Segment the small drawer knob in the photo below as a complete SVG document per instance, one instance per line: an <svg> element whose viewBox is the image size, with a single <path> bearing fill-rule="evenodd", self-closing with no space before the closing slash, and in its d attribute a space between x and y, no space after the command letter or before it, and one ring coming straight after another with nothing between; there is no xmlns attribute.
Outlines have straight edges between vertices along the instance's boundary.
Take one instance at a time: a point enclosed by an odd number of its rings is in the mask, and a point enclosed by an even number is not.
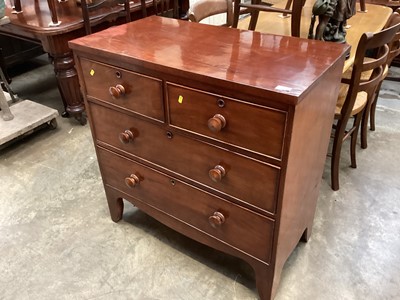
<svg viewBox="0 0 400 300"><path fill-rule="evenodd" d="M217 211L218 212L216 212L208 218L209 222L209 223L212 227L217 228L221 226L225 221L225 217L222 213Z"/></svg>
<svg viewBox="0 0 400 300"><path fill-rule="evenodd" d="M117 99L125 95L126 91L123 85L119 84L118 83L115 87L113 86L109 88L109 92L112 97Z"/></svg>
<svg viewBox="0 0 400 300"><path fill-rule="evenodd" d="M133 141L135 137L131 130L125 130L125 131L120 133L119 135L119 139L121 143L126 144Z"/></svg>
<svg viewBox="0 0 400 300"><path fill-rule="evenodd" d="M125 182L126 186L130 188L134 188L136 186L140 183L140 180L138 176L134 174L129 175L131 176L125 178Z"/></svg>
<svg viewBox="0 0 400 300"><path fill-rule="evenodd" d="M220 182L225 175L226 175L226 171L224 167L220 165L216 165L213 169L209 170L209 176L212 181L216 182Z"/></svg>
<svg viewBox="0 0 400 300"><path fill-rule="evenodd" d="M213 132L218 132L222 130L226 125L226 121L225 117L220 114L215 114L213 117L208 120L208 128Z"/></svg>

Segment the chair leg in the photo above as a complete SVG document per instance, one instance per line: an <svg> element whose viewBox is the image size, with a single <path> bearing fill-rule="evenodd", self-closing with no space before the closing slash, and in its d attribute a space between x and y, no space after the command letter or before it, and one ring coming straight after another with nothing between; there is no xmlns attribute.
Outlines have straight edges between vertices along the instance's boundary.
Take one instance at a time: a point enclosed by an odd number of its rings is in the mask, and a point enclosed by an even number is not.
<svg viewBox="0 0 400 300"><path fill-rule="evenodd" d="M360 113L356 115L354 121L353 126L354 130L351 134L350 152L351 160L351 167L353 168L357 168L356 157L356 146L357 142L358 132L363 114L361 111Z"/></svg>
<svg viewBox="0 0 400 300"><path fill-rule="evenodd" d="M173 18L178 19L180 18L179 11L179 5L178 0L174 0L173 3Z"/></svg>
<svg viewBox="0 0 400 300"><path fill-rule="evenodd" d="M370 113L370 129L371 131L375 131L375 113L378 99L382 83L382 81L381 81L377 88L377 89L374 95L374 99L371 106Z"/></svg>
<svg viewBox="0 0 400 300"><path fill-rule="evenodd" d="M142 16L143 18L147 17L147 13L145 0L141 0L141 4Z"/></svg>
<svg viewBox="0 0 400 300"><path fill-rule="evenodd" d="M249 24L248 29L254 31L256 27L259 15L259 10L254 10L251 12L251 16ZM261 0L251 0L252 4L261 4Z"/></svg>
<svg viewBox="0 0 400 300"><path fill-rule="evenodd" d="M369 118L372 104L373 100L374 101L373 97L375 97L375 92L377 91L373 91L368 97L367 103L362 117L361 126L361 147L362 149L366 149L368 145L367 144L368 123Z"/></svg>
<svg viewBox="0 0 400 300"><path fill-rule="evenodd" d="M335 133L333 144L331 163L331 188L335 191L339 190L339 165L342 145L343 143L344 131L345 129L341 121L339 120L337 124L337 127Z"/></svg>
<svg viewBox="0 0 400 300"><path fill-rule="evenodd" d="M237 28L238 24L239 17L240 11L240 1L242 0L234 0L233 18L233 22L232 26L233 28Z"/></svg>
<svg viewBox="0 0 400 300"><path fill-rule="evenodd" d="M377 96L375 100L374 101L371 106L370 117L370 129L371 131L375 131L375 115L377 103L377 101L378 93Z"/></svg>
<svg viewBox="0 0 400 300"><path fill-rule="evenodd" d="M366 149L368 145L367 144L367 124L369 116L368 115L368 109L364 110L361 127L361 147L362 149Z"/></svg>
<svg viewBox="0 0 400 300"><path fill-rule="evenodd" d="M251 13L251 17L250 22L248 28L250 30L254 31L256 27L259 15L259 11L255 11Z"/></svg>

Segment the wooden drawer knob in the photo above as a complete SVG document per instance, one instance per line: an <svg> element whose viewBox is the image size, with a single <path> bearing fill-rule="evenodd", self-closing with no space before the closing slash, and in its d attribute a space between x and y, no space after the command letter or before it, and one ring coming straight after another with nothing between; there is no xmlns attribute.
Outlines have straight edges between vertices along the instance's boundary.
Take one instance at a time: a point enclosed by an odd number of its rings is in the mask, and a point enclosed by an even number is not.
<svg viewBox="0 0 400 300"><path fill-rule="evenodd" d="M208 218L209 222L212 227L217 228L221 226L225 221L225 218L223 214L219 212L214 212L214 214Z"/></svg>
<svg viewBox="0 0 400 300"><path fill-rule="evenodd" d="M109 88L109 92L112 97L117 99L125 95L125 91L126 93L124 86L120 84L117 84L115 87L113 86Z"/></svg>
<svg viewBox="0 0 400 300"><path fill-rule="evenodd" d="M224 176L225 176L226 172L224 167L220 165L216 165L213 169L209 170L209 176L212 181L216 182L220 182Z"/></svg>
<svg viewBox="0 0 400 300"><path fill-rule="evenodd" d="M140 180L138 176L134 174L129 175L131 176L125 178L125 182L126 186L130 187L128 188L133 188L139 184Z"/></svg>
<svg viewBox="0 0 400 300"><path fill-rule="evenodd" d="M131 130L125 130L125 131L119 134L119 138L120 142L124 144L128 144L128 143L133 141L135 137Z"/></svg>
<svg viewBox="0 0 400 300"><path fill-rule="evenodd" d="M220 114L215 114L213 117L208 120L208 128L213 132L218 132L222 130L226 125L226 121L225 117Z"/></svg>

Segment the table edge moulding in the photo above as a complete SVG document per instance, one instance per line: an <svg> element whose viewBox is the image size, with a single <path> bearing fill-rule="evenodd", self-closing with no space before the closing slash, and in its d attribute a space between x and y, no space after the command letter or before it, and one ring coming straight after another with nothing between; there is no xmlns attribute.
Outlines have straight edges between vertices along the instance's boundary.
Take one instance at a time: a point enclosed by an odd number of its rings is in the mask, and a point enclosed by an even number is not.
<svg viewBox="0 0 400 300"><path fill-rule="evenodd" d="M307 241L310 237L330 136L341 75L349 46L304 39L208 25L152 16L70 41L69 46L73 51L112 220L118 222L122 217L124 199L171 228L197 241L242 259L251 265L255 272L256 285L261 299L272 299L276 293L283 265L300 240Z"/></svg>

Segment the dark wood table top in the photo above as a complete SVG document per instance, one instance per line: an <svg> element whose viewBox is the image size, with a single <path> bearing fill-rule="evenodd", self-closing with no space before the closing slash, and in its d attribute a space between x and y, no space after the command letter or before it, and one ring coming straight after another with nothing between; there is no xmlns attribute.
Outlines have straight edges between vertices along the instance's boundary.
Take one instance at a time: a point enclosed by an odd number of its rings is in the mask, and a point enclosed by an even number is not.
<svg viewBox="0 0 400 300"><path fill-rule="evenodd" d="M196 76L196 80L205 80L211 76L222 84L228 85L234 82L248 89L252 87L266 91L266 95L280 93L283 102L294 104L297 98L302 98L309 88L344 52L349 50L349 46L291 37L266 34L258 32L201 24L153 16L109 29L85 37L76 39L69 43L71 49L78 49L82 51L89 51L86 47L90 47L89 54L99 54L120 64L140 61L144 67L150 62L152 66L157 65L158 69L169 68L176 69L177 76ZM190 74L184 74L183 70L190 70ZM139 39L140 43L132 42Z"/></svg>
<svg viewBox="0 0 400 300"><path fill-rule="evenodd" d="M0 28L0 31L9 32L13 32L22 36L30 34L33 38L38 35L58 35L76 30L83 27L82 10L75 0L69 0L60 2L56 0L56 7L58 19L61 23L57 26L49 26L52 20L47 0L37 0L33 1L29 0L21 0L22 12L17 14L13 13L9 1L6 1L6 14L10 19L10 23ZM140 10L140 0L134 0L134 2L131 6L131 10ZM101 17L102 12L98 10L96 17Z"/></svg>

